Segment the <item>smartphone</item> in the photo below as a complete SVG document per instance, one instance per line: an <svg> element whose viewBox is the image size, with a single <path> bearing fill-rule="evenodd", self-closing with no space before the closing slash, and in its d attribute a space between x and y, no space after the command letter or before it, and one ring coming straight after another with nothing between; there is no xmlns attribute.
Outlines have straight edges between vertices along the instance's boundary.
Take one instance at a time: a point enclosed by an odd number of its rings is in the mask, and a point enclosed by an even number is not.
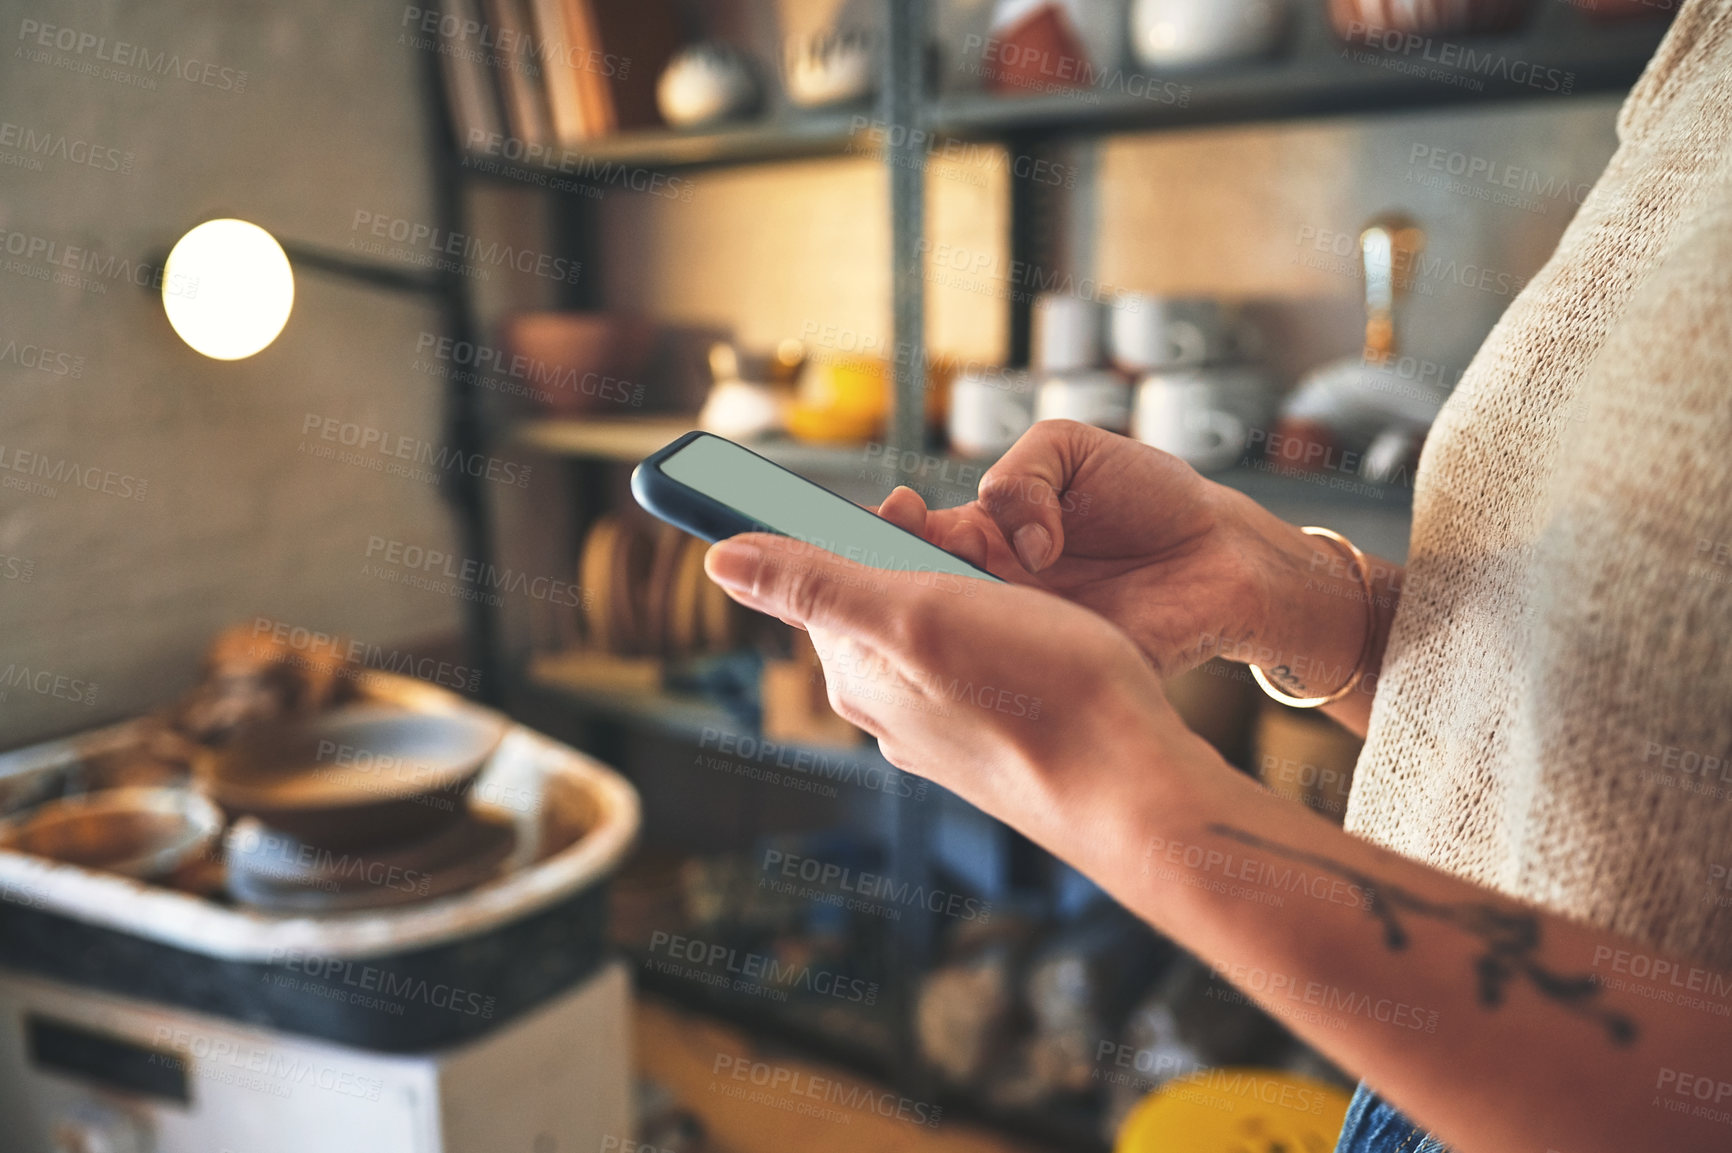
<svg viewBox="0 0 1732 1153"><path fill-rule="evenodd" d="M645 458L632 473L631 489L638 503L653 515L710 542L746 532L772 532L804 542L875 569L947 574L991 581L1000 579L836 494L734 442L709 433L694 430Z"/></svg>

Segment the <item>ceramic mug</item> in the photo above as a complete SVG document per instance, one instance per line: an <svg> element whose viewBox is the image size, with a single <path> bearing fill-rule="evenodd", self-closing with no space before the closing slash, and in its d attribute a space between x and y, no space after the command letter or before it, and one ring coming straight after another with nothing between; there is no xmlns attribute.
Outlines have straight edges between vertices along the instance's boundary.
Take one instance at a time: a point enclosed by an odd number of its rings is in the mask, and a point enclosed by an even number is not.
<svg viewBox="0 0 1732 1153"><path fill-rule="evenodd" d="M1043 381L1038 392L1035 415L1037 420L1070 419L1120 433L1128 430L1130 422L1130 388L1124 378L1112 371L1095 370L1052 374Z"/></svg>
<svg viewBox="0 0 1732 1153"><path fill-rule="evenodd" d="M744 56L729 46L718 42L706 42L685 47L672 58L658 79L656 93L658 110L669 125L680 128L691 128L744 115L756 107L760 93L755 74Z"/></svg>
<svg viewBox="0 0 1732 1153"><path fill-rule="evenodd" d="M1250 330L1237 322L1218 301L1206 298L1167 297L1123 292L1113 299L1109 328L1109 349L1112 362L1120 369L1133 375L1178 366L1192 366L1229 360L1245 355L1251 343Z"/></svg>
<svg viewBox="0 0 1732 1153"><path fill-rule="evenodd" d="M1142 66L1153 69L1189 67L1254 58L1270 53L1277 45L1287 24L1289 0L1135 0L1130 17L1130 38L1135 57Z"/></svg>
<svg viewBox="0 0 1732 1153"><path fill-rule="evenodd" d="M1096 301L1066 294L1044 293L1034 301L1032 324L1032 365L1039 373L1064 373L1096 368L1101 362L1101 307Z"/></svg>
<svg viewBox="0 0 1732 1153"><path fill-rule="evenodd" d="M1254 368L1236 367L1150 374L1137 385L1133 433L1139 440L1177 456L1201 471L1225 469L1237 463L1248 447L1254 428L1266 427L1272 415L1273 391L1268 379Z"/></svg>
<svg viewBox="0 0 1732 1153"><path fill-rule="evenodd" d="M952 383L947 428L951 446L959 452L972 456L992 456L1004 452L1028 429L1033 420L1033 381L1026 373L993 368L967 369Z"/></svg>

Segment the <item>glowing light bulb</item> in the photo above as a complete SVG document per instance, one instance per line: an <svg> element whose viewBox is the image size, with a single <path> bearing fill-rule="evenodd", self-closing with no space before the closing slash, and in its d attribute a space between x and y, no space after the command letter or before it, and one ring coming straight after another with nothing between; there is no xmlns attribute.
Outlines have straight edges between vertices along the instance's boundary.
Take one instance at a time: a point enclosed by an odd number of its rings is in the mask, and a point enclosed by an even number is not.
<svg viewBox="0 0 1732 1153"><path fill-rule="evenodd" d="M287 256L276 240L262 227L237 219L216 219L195 226L177 242L166 260L163 278L163 301L168 320L178 335L193 349L216 360L235 360L253 355L267 346L280 334L292 310L295 280Z"/></svg>

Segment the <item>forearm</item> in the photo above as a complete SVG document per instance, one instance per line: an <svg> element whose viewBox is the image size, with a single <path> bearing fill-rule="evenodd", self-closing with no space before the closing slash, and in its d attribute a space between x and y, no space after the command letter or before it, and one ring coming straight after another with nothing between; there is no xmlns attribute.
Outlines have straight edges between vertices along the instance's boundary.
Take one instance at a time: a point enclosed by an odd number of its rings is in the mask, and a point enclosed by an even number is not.
<svg viewBox="0 0 1732 1153"><path fill-rule="evenodd" d="M1321 1051L1366 1079L1454 1147L1470 1153L1726 1149L1732 1141L1732 1057L1725 1031L1732 977L1681 964L1656 983L1697 991L1668 1003L1597 984L1623 970L1648 969L1659 960L1629 941L1536 911L1361 841L1223 769L1202 799L1178 800L1169 792L1132 805L1121 795L1114 811L1127 813L1118 836L1094 835L1068 846L1084 868L1123 902L1196 954ZM1691 1116L1698 1105L1716 1113Z"/></svg>
<svg viewBox="0 0 1732 1153"><path fill-rule="evenodd" d="M1271 794L1231 768L1169 708L1146 650L1094 612L1034 589L981 581L962 596L910 573L876 572L774 535L748 533L712 547L705 568L743 604L809 627L838 713L878 737L885 756L1022 829L1255 996L1342 1065L1363 1075L1464 1153L1720 1149L1732 1132L1732 1057L1725 1039L1732 977L1660 960L1616 937L1568 923L1371 846ZM1655 977L1664 963L1668 979L1651 991L1599 982L1606 977ZM1691 997L1654 997L1681 986Z"/></svg>

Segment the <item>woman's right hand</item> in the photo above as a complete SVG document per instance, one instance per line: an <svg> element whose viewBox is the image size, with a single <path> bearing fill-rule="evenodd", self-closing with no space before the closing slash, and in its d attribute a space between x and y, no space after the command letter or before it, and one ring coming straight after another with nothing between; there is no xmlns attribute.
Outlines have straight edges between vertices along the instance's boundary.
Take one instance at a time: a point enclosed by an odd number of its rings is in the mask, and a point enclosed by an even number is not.
<svg viewBox="0 0 1732 1153"><path fill-rule="evenodd" d="M1093 610L1128 632L1162 676L1172 676L1215 656L1299 670L1284 686L1295 693L1326 693L1346 680L1359 656L1366 620L1358 578L1334 547L1307 536L1240 493L1206 480L1184 461L1137 441L1072 421L1039 421L983 476L974 503L929 513L916 494L901 489L880 508L881 515L953 552L1024 583L1036 584Z"/></svg>

